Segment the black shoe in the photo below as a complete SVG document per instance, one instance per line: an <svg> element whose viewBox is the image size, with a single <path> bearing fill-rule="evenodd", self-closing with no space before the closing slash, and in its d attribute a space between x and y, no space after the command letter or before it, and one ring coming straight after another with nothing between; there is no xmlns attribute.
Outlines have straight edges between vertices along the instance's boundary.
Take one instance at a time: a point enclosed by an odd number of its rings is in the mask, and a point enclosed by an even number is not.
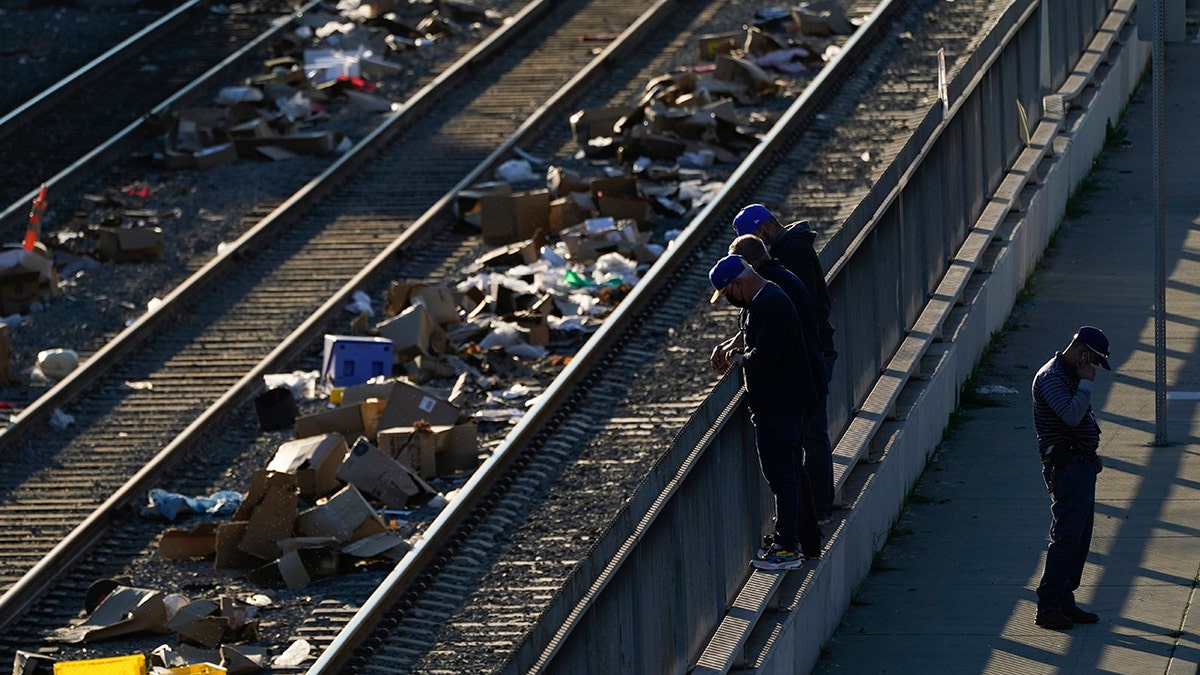
<svg viewBox="0 0 1200 675"><path fill-rule="evenodd" d="M1071 629L1074 624L1070 618L1060 610L1053 609L1051 610L1038 610L1035 622L1038 626L1048 629L1055 630L1064 630Z"/></svg>
<svg viewBox="0 0 1200 675"><path fill-rule="evenodd" d="M1062 609L1062 614L1073 623L1086 624L1093 624L1099 622L1099 616L1095 613L1086 611L1076 606Z"/></svg>

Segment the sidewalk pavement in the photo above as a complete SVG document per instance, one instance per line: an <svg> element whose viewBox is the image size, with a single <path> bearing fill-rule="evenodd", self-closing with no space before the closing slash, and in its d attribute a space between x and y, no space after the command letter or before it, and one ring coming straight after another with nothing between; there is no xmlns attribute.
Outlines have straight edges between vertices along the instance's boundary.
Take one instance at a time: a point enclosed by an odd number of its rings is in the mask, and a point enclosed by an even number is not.
<svg viewBox="0 0 1200 675"><path fill-rule="evenodd" d="M1148 78L1134 97L1122 123L1129 145L1104 150L1084 201L1086 213L1064 223L990 354L985 355L978 384L1008 392L988 395L991 405L963 410L918 483L909 507L815 668L814 673L1197 673L1200 654L1200 599L1196 593L1200 554L1200 403L1186 394L1200 391L1200 181L1200 43L1167 45L1164 106L1167 310L1166 331L1167 447L1155 447L1155 238L1152 85ZM1032 421L1030 386L1034 372L1084 324L1100 326L1110 338L1112 373L1099 369L1092 401L1102 430L1100 450L1106 469L1098 476L1095 531L1082 586L1076 594L1081 606L1101 615L1100 623L1057 632L1034 626L1036 586L1040 577L1051 518L1049 497L1042 481Z"/></svg>

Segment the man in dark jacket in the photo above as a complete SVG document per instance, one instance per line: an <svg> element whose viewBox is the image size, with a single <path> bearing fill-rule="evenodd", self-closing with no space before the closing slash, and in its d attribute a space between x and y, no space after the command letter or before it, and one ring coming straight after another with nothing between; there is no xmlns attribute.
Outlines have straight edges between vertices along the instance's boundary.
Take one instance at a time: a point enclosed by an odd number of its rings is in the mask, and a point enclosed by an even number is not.
<svg viewBox="0 0 1200 675"><path fill-rule="evenodd" d="M814 246L816 234L807 220L801 220L784 227L776 217L762 204L751 204L742 209L734 219L734 229L737 235L754 234L766 244L771 256L779 261L802 281L813 300L817 315L820 346L827 362L827 369L831 374L833 363L837 356L833 341L834 330L830 322L831 300L821 264Z"/></svg>
<svg viewBox="0 0 1200 675"><path fill-rule="evenodd" d="M729 248L729 254L742 256L760 276L777 285L787 294L798 314L803 336L803 345L795 346L807 354L811 371L816 373L818 400L805 414L804 466L811 483L818 524L831 518L834 493L832 450L826 427L826 400L828 392L825 361L819 345L818 327L814 304L801 280L780 262L770 256L763 242L754 235L744 235L734 239Z"/></svg>
<svg viewBox="0 0 1200 675"><path fill-rule="evenodd" d="M770 255L801 280L813 302L816 314L818 343L824 359L826 384L831 381L837 354L833 341L834 330L830 321L831 301L823 270L814 246L815 235L808 221L799 221L786 227L762 204L751 204L742 209L734 219L734 229L739 236L756 235L768 248ZM831 520L833 505L832 446L829 438L827 401L823 400L813 411L806 425L805 449L821 458L830 457L827 470L821 469L821 477L828 477L824 480L818 480L818 476L813 476L819 523L825 524Z"/></svg>
<svg viewBox="0 0 1200 675"><path fill-rule="evenodd" d="M739 319L741 341L723 341L714 349L710 362L715 371L722 375L730 366L741 366L744 375L746 391L761 469L775 498L776 518L772 545L760 553L753 562L756 567L773 570L798 568L805 559L819 557L821 533L816 521L811 492L803 464L802 440L806 410L818 400L818 384L821 374L813 372L803 346L803 334L795 307L780 288L762 278L739 256L725 256L710 271L710 279L715 291L710 301L715 302L723 293L731 304L742 309Z"/></svg>

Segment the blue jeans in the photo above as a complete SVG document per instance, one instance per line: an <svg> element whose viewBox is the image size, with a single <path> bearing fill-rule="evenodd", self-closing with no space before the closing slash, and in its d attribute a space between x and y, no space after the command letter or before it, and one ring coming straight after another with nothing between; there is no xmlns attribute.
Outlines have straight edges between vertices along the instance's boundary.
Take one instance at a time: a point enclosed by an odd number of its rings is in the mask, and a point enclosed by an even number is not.
<svg viewBox="0 0 1200 675"><path fill-rule="evenodd" d="M780 546L794 550L798 544L819 545L820 539L808 476L804 469L802 441L804 435L805 415L798 413L769 411L761 413L751 412L761 470L775 498L775 537Z"/></svg>
<svg viewBox="0 0 1200 675"><path fill-rule="evenodd" d="M1075 606L1074 591L1078 589L1089 548L1093 529L1096 476L1096 465L1092 460L1070 453L1064 466L1055 467L1053 462L1043 462L1043 478L1051 497L1052 523L1044 570L1037 591L1039 611L1056 609L1061 610Z"/></svg>

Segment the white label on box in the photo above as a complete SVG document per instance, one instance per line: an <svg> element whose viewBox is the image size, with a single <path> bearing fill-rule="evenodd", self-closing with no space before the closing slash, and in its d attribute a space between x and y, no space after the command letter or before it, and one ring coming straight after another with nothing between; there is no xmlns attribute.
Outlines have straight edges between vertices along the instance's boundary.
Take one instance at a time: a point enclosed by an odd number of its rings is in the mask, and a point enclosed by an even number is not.
<svg viewBox="0 0 1200 675"><path fill-rule="evenodd" d="M427 396L423 397L418 406L422 410L426 412L431 412L434 408L436 404L436 400Z"/></svg>

